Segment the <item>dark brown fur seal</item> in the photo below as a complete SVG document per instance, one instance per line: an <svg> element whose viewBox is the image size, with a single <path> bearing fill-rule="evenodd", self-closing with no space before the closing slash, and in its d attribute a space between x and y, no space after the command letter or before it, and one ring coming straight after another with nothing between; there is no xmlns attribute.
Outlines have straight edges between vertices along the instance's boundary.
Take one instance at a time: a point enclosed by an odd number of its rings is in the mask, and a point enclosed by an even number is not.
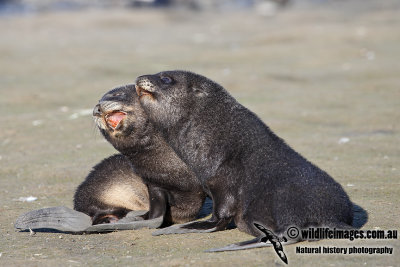
<svg viewBox="0 0 400 267"><path fill-rule="evenodd" d="M120 154L116 154L105 159L95 166L83 182L78 187L74 196L74 209L89 215L92 219L93 224L108 223L114 222L124 217L129 211L136 210L149 210L149 199L147 187L139 176L135 174L130 161L124 156Z"/></svg>
<svg viewBox="0 0 400 267"><path fill-rule="evenodd" d="M102 134L116 149L128 158L133 167L134 172L140 176L148 188L150 203L150 209L143 219L152 219L163 215L165 224L186 222L195 219L204 201L206 195L203 191L202 186L191 170L184 164L149 121L141 107L135 89L135 85L126 85L112 90L104 95L94 109L95 120Z"/></svg>
<svg viewBox="0 0 400 267"><path fill-rule="evenodd" d="M168 71L136 78L136 86L141 104L153 124L161 130L167 142L193 171L214 203L213 216L209 220L184 224L158 230L155 234L162 234L196 232L210 232L224 229L232 219L240 230L257 237L252 243L260 242L263 236L254 223L260 224L271 230L278 236L283 236L289 227L294 226L301 228L313 226L323 226L335 228L347 228L351 227L353 217L352 204L342 187L326 173L308 161L272 132L256 115L240 104L221 86L205 77L194 73L183 71ZM240 245L250 244L246 242Z"/></svg>

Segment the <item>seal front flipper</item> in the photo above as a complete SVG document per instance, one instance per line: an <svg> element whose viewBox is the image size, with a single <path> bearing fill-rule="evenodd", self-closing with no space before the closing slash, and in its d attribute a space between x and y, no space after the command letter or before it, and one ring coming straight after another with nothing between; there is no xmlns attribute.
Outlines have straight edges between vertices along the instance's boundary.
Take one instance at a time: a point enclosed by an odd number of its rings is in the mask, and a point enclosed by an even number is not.
<svg viewBox="0 0 400 267"><path fill-rule="evenodd" d="M92 221L90 217L83 213L70 209L66 207L52 207L50 208L45 208L37 210L31 211L21 215L16 221L14 227L17 229L25 230L30 229L52 229L67 232L81 232L92 225Z"/></svg>
<svg viewBox="0 0 400 267"><path fill-rule="evenodd" d="M157 228L161 226L163 222L163 215L152 219L147 220L143 220L140 216L146 213L146 211L130 211L126 216L115 223L93 225L84 230L87 232L103 232L121 230L134 230L144 228L148 228L152 229Z"/></svg>
<svg viewBox="0 0 400 267"><path fill-rule="evenodd" d="M120 219L118 222L121 223L127 223L135 221L139 221L144 220L143 216L148 213L148 211L140 210L136 211L131 211L127 213L125 217Z"/></svg>
<svg viewBox="0 0 400 267"><path fill-rule="evenodd" d="M231 219L221 219L217 221L212 220L210 219L211 220L199 221L191 222L183 224L175 225L158 230L152 233L153 236L173 234L198 233L206 233L218 231L226 229L226 228L229 223Z"/></svg>
<svg viewBox="0 0 400 267"><path fill-rule="evenodd" d="M261 242L262 237L258 237L247 241L244 241L228 245L224 247L218 248L214 248L206 250L205 252L219 252L228 251L241 250L254 248L265 247L271 247L272 245L271 243L267 243Z"/></svg>
<svg viewBox="0 0 400 267"><path fill-rule="evenodd" d="M270 247L274 246L270 243L266 243L261 241L262 237L257 237L257 238L249 240L231 244L224 247L216 248L205 250L205 252L220 252L229 251L242 250L256 248L266 247ZM293 244L299 242L296 240L290 240L286 242L283 242L284 245L288 245Z"/></svg>
<svg viewBox="0 0 400 267"><path fill-rule="evenodd" d="M229 245L225 247L212 249L205 251L208 252L216 252L229 251L246 249L264 247L269 246L273 246L275 251L282 261L288 264L288 260L283 250L282 243L290 244L298 242L298 240L291 240L288 242L286 237L279 237L270 230L262 225L257 223L253 223L255 227L261 231L264 235L251 240L233 244Z"/></svg>

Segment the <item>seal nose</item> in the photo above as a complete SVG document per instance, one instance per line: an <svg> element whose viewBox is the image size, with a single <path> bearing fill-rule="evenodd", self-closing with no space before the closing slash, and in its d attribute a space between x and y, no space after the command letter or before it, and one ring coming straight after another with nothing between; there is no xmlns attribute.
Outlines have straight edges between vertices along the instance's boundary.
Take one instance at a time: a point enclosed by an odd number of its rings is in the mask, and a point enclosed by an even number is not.
<svg viewBox="0 0 400 267"><path fill-rule="evenodd" d="M135 85L138 85L141 81L142 80L144 79L146 75L140 75L142 76L138 76L135 81Z"/></svg>
<svg viewBox="0 0 400 267"><path fill-rule="evenodd" d="M127 99L127 95L125 91L126 90L130 88L130 86L123 86L125 87L120 87L112 90L104 95L100 100L100 102L105 101L123 101Z"/></svg>
<svg viewBox="0 0 400 267"><path fill-rule="evenodd" d="M100 104L98 104L94 107L93 112L93 116L97 116L97 117L101 116L102 113L101 110Z"/></svg>
<svg viewBox="0 0 400 267"><path fill-rule="evenodd" d="M135 84L135 88L138 96L140 97L143 95L153 95L151 94L155 93L155 85L154 85L152 80L154 80L151 75L142 75L144 76L139 76L136 80Z"/></svg>

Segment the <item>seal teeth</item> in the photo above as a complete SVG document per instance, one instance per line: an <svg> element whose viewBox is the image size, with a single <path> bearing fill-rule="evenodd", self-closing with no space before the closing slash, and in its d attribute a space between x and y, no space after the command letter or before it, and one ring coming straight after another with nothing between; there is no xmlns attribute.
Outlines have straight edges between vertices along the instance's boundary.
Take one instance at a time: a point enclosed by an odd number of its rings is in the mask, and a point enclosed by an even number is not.
<svg viewBox="0 0 400 267"><path fill-rule="evenodd" d="M123 119L125 118L127 114L125 112L119 111L115 111L110 113L109 113L105 116L105 120L108 126L115 130Z"/></svg>

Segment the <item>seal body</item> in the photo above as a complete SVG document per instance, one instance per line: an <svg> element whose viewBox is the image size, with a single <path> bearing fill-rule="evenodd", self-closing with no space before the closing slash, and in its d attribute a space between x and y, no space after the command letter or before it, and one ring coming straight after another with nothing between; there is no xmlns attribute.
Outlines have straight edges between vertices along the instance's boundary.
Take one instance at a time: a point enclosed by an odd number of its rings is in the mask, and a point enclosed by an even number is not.
<svg viewBox="0 0 400 267"><path fill-rule="evenodd" d="M199 181L194 174L176 154L150 122L141 107L133 84L111 90L104 95L94 109L93 113L96 123L104 137L121 153L128 158L135 174L139 175L148 188L149 198L149 211L143 219L152 219L163 215L165 224L186 222L195 219L203 203L206 196Z"/></svg>
<svg viewBox="0 0 400 267"><path fill-rule="evenodd" d="M124 156L120 154L116 154L105 159L95 166L83 182L77 187L74 197L74 209L90 216L93 224L108 223L114 222L125 216L129 211L136 210L149 210L149 197L147 187L139 176L135 174L132 166L129 160Z"/></svg>
<svg viewBox="0 0 400 267"><path fill-rule="evenodd" d="M168 71L150 75L139 76L136 81L136 89L140 99L140 103L153 124L161 130L165 139L183 160L194 172L206 191L212 198L214 205L212 218L206 221L189 223L161 233L207 232L225 229L232 218L240 230L258 237L262 233L255 227L254 222L260 223L278 235L282 235L290 226L304 227L319 226L342 228L350 227L353 215L351 202L342 187L326 173L297 153L267 127L256 115L240 104L221 86L205 77L194 73L183 71Z"/></svg>

